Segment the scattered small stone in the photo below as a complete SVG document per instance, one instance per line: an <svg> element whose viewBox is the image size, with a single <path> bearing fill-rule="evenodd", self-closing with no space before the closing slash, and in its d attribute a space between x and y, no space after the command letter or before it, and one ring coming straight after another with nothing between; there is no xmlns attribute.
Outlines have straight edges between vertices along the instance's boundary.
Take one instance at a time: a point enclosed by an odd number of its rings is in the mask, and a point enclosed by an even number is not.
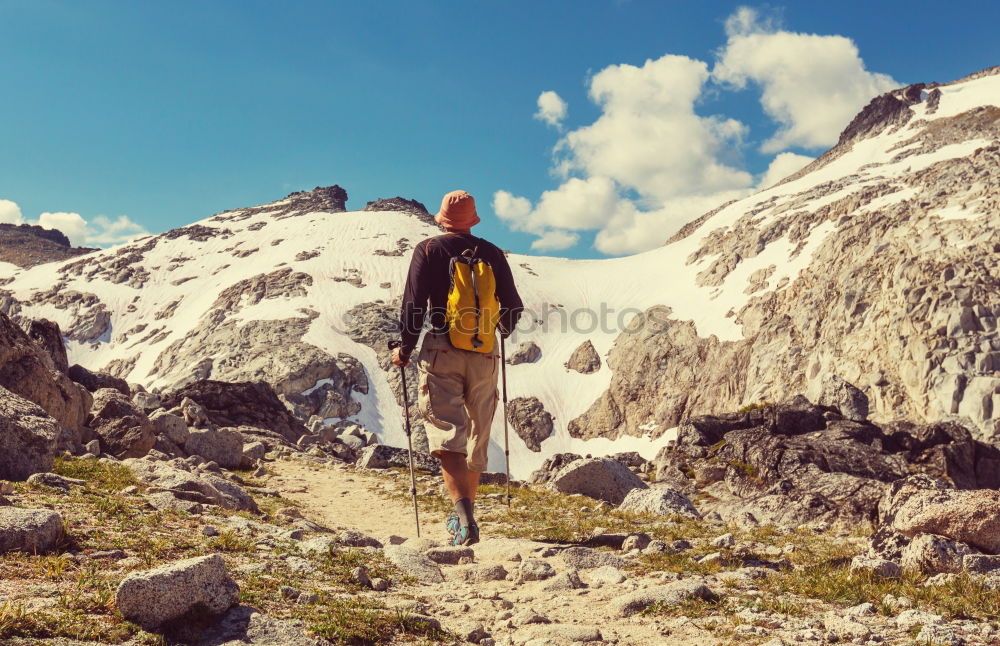
<svg viewBox="0 0 1000 646"><path fill-rule="evenodd" d="M284 585L279 588L279 593L283 599L289 600L296 599L301 593L299 590L291 586Z"/></svg>
<svg viewBox="0 0 1000 646"><path fill-rule="evenodd" d="M371 580L367 568L363 566L358 566L352 570L351 579L357 583L360 587L371 587Z"/></svg>
<svg viewBox="0 0 1000 646"><path fill-rule="evenodd" d="M378 577L378 578L371 579L370 584L371 589L378 592L383 592L387 590L390 586L390 582L386 579Z"/></svg>
<svg viewBox="0 0 1000 646"><path fill-rule="evenodd" d="M613 566L608 565L597 568L593 570L589 573L589 579L592 584L605 585L613 585L623 583L627 578L621 570Z"/></svg>
<svg viewBox="0 0 1000 646"><path fill-rule="evenodd" d="M634 550L643 550L652 542L651 537L646 534L639 533L637 534L631 534L625 538L622 544L622 551L627 552Z"/></svg>
<svg viewBox="0 0 1000 646"><path fill-rule="evenodd" d="M530 558L521 563L517 571L516 579L518 582L533 581L540 581L555 576L556 572L552 565L543 560L539 559Z"/></svg>
<svg viewBox="0 0 1000 646"><path fill-rule="evenodd" d="M470 547L454 546L456 547L449 546L447 547L438 547L427 550L424 553L428 558L438 564L457 565L464 559L474 560L474 550Z"/></svg>
<svg viewBox="0 0 1000 646"><path fill-rule="evenodd" d="M318 603L319 597L317 594L308 592L301 592L296 599L296 603L302 605L309 605Z"/></svg>
<svg viewBox="0 0 1000 646"><path fill-rule="evenodd" d="M961 646L966 642L958 635L953 627L945 625L941 625L929 624L922 627L916 637L917 644L932 644L935 646Z"/></svg>

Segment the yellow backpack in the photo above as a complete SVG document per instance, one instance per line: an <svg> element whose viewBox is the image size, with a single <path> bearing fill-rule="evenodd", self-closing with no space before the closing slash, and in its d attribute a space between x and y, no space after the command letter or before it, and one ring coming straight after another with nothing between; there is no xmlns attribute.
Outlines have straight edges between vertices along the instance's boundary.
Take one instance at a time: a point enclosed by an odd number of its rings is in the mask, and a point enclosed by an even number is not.
<svg viewBox="0 0 1000 646"><path fill-rule="evenodd" d="M495 332L500 313L500 305L495 293L496 282L491 265L486 261L476 256L478 246L450 259L450 284L445 315L449 326L449 338L452 345L456 348L484 353L492 353L495 343Z"/></svg>

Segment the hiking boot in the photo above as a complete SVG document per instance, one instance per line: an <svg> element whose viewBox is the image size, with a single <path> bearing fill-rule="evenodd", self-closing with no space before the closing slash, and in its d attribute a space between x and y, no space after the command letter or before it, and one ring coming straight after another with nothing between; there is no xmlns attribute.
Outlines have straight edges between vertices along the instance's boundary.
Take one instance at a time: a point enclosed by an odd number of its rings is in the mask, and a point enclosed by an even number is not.
<svg viewBox="0 0 1000 646"><path fill-rule="evenodd" d="M450 536L454 539L455 535L459 533L460 527L460 520L458 514L453 513L446 519L446 528Z"/></svg>
<svg viewBox="0 0 1000 646"><path fill-rule="evenodd" d="M478 543L480 539L480 535L478 525L472 523L472 525L460 527L458 532L455 534L451 544L453 546L469 546Z"/></svg>

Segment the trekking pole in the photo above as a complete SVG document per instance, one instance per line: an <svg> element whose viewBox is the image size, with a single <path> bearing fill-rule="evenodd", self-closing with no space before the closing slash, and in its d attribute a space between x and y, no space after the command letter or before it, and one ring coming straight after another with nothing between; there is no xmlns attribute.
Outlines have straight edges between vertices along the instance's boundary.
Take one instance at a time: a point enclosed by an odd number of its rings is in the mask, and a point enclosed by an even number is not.
<svg viewBox="0 0 1000 646"><path fill-rule="evenodd" d="M417 537L420 538L420 532L419 515L414 470L411 428L410 422L408 394L405 371L405 366L399 366L401 379L403 403L405 423L405 432L408 444L408 457L411 488L410 492L413 500ZM391 352L400 346L400 341L392 340L387 344Z"/></svg>
<svg viewBox="0 0 1000 646"><path fill-rule="evenodd" d="M511 490L509 461L510 461L508 420L507 407L508 402L506 372L505 339L501 336L500 344L501 350L502 399L503 403L504 431L504 444L507 496L507 506L510 507L511 503Z"/></svg>

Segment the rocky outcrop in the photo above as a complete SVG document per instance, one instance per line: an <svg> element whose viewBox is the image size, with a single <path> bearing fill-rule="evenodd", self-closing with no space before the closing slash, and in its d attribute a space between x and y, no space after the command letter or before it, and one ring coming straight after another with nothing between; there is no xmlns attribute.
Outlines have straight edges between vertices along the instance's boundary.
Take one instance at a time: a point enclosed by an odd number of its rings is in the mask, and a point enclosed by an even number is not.
<svg viewBox="0 0 1000 646"><path fill-rule="evenodd" d="M400 197L382 198L369 202L363 207L362 211L398 211L410 213L425 223L435 226L437 225L432 216L421 202Z"/></svg>
<svg viewBox="0 0 1000 646"><path fill-rule="evenodd" d="M357 468L376 469L384 469L392 467L409 468L409 455L408 450L381 444L374 444L365 448L356 462ZM436 474L440 472L440 464L436 458L425 452L413 451L414 468Z"/></svg>
<svg viewBox="0 0 1000 646"><path fill-rule="evenodd" d="M921 492L911 497L895 511L892 528L911 539L919 534L936 534L971 546L991 554L1000 554L1000 491L981 489L964 491L950 490L946 492L932 490Z"/></svg>
<svg viewBox="0 0 1000 646"><path fill-rule="evenodd" d="M61 373L66 374L69 369L67 355L61 331L57 323L44 319L34 319L29 321L26 331L29 338L44 351L51 360L51 365L47 367Z"/></svg>
<svg viewBox="0 0 1000 646"><path fill-rule="evenodd" d="M240 589L230 576L221 555L214 554L179 561L148 570L131 573L122 580L117 589L115 598L117 607L125 618L136 623L149 630L157 630L172 622L184 621L187 617L221 615L238 602Z"/></svg>
<svg viewBox="0 0 1000 646"><path fill-rule="evenodd" d="M0 480L24 480L32 474L51 470L57 449L60 432L59 426L41 407L14 394L0 386Z"/></svg>
<svg viewBox="0 0 1000 646"><path fill-rule="evenodd" d="M972 489L997 487L996 465L1000 450L972 439L968 430L953 424L917 425L899 423L883 426L844 419L834 408L815 406L800 396L782 403L726 415L693 418L679 427L677 442L662 450L654 462L658 478L688 493L699 489L711 492L713 500L700 512L715 511L730 519L749 511L758 522L793 525L815 521L852 523L867 522L893 526L916 517L903 502L929 486L924 483L903 486L914 471L945 478L956 486ZM943 527L916 524L912 530L930 533ZM894 554L879 553L884 558L898 558L898 543Z"/></svg>
<svg viewBox="0 0 1000 646"><path fill-rule="evenodd" d="M532 341L527 341L520 344L507 358L508 365L518 365L524 363L533 363L539 359L541 355L541 350L539 346Z"/></svg>
<svg viewBox="0 0 1000 646"><path fill-rule="evenodd" d="M95 393L93 407L86 423L98 436L102 452L120 459L142 457L152 448L156 440L154 427L145 414L134 405L129 398L112 388L103 388Z"/></svg>
<svg viewBox="0 0 1000 646"><path fill-rule="evenodd" d="M86 390L71 381L68 377L57 370L49 368L53 359L26 335L7 315L0 312L0 386L40 406L63 427L76 430L81 428L91 404L91 396Z"/></svg>
<svg viewBox="0 0 1000 646"><path fill-rule="evenodd" d="M267 383L257 382L230 383L211 380L202 380L184 387L163 397L163 407L169 410L179 406L185 398L189 398L201 406L211 423L218 427L250 426L275 431L294 444L307 431L302 422L290 413L278 398L273 389Z"/></svg>
<svg viewBox="0 0 1000 646"><path fill-rule="evenodd" d="M0 262L12 263L21 267L29 267L44 263L62 260L97 251L91 248L74 248L67 237L56 229L47 229L37 225L0 223Z"/></svg>
<svg viewBox="0 0 1000 646"><path fill-rule="evenodd" d="M243 439L239 432L233 429L199 429L190 432L183 445L186 452L191 455L197 455L209 461L213 461L223 468L231 469L240 468L243 458Z"/></svg>
<svg viewBox="0 0 1000 646"><path fill-rule="evenodd" d="M152 459L127 459L122 462L139 480L169 493L177 499L207 505L216 505L225 509L250 511L255 513L259 511L257 504L244 488L236 483L212 471L201 468L201 459L192 457L185 460L176 459L168 463Z"/></svg>
<svg viewBox="0 0 1000 646"><path fill-rule="evenodd" d="M532 451L537 452L541 451L541 443L553 433L553 417L545 410L543 405L537 397L516 397L509 401L507 407L508 421L525 444Z"/></svg>
<svg viewBox="0 0 1000 646"><path fill-rule="evenodd" d="M600 358L591 342L588 339L575 349L568 360L565 364L566 368L573 370L582 374L590 374L598 371L601 366Z"/></svg>
<svg viewBox="0 0 1000 646"><path fill-rule="evenodd" d="M128 384L125 380L108 374L91 371L75 363L74 365L68 368L68 376L75 382L86 388L89 392L94 393L101 389L109 388L117 391L126 397L131 398L132 396L131 390Z"/></svg>
<svg viewBox="0 0 1000 646"><path fill-rule="evenodd" d="M572 453L557 453L552 455L544 461L542 465L532 473L528 480L531 484L542 484L547 482L564 467L573 461L583 459L580 455Z"/></svg>

